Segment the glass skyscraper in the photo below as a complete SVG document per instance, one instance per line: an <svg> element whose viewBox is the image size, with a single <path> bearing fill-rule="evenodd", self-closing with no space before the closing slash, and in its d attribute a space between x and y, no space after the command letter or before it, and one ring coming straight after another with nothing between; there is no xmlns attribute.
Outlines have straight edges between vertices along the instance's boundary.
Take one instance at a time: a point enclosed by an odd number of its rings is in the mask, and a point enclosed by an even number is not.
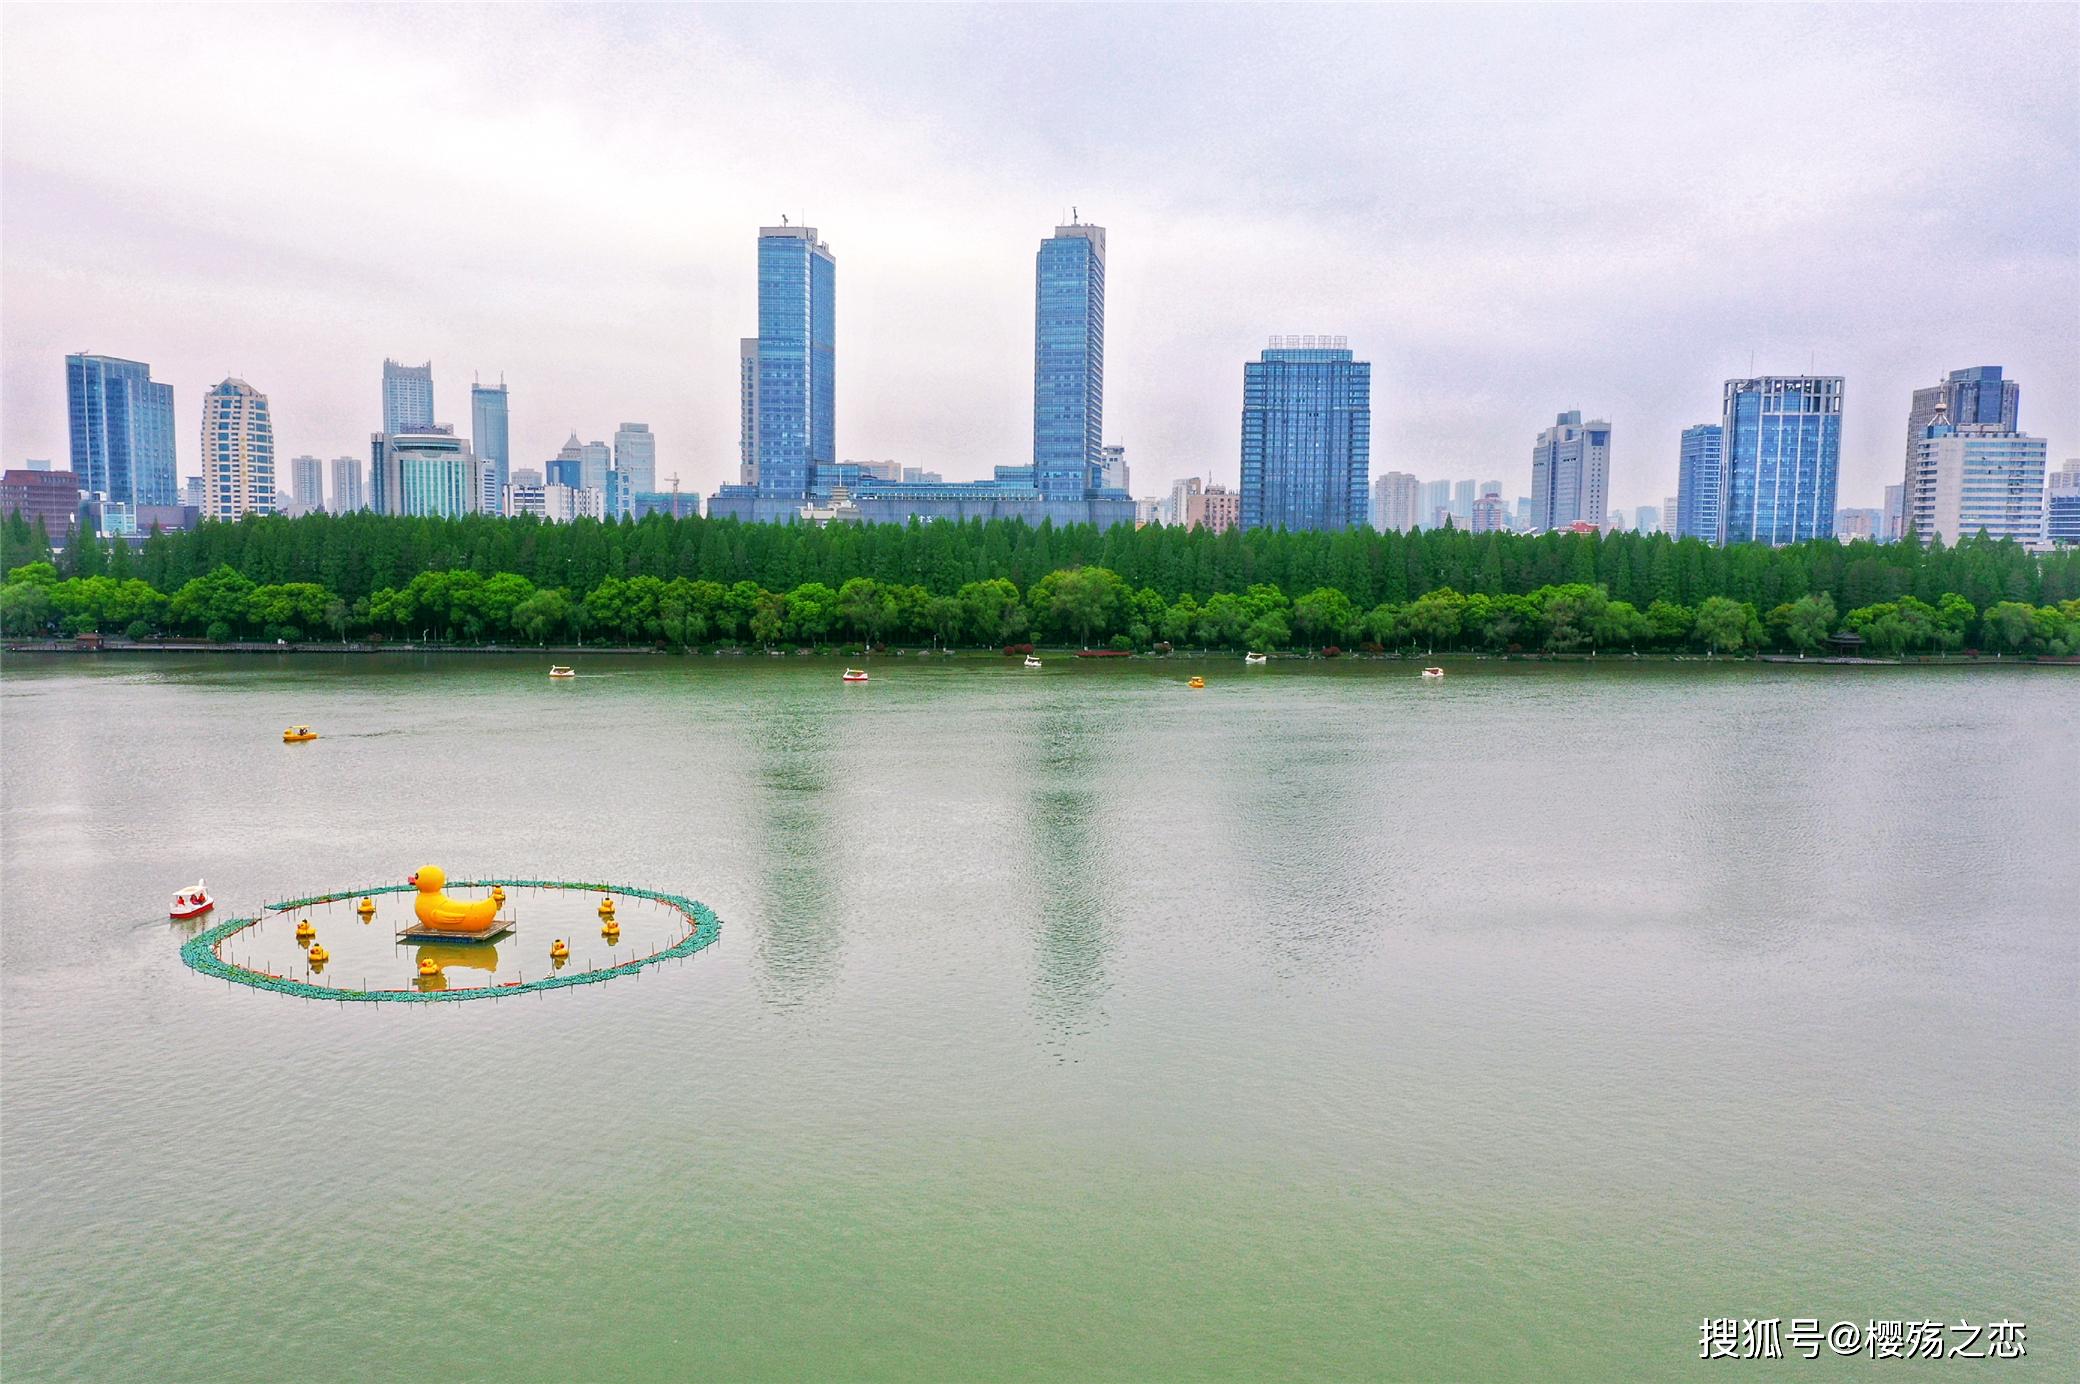
<svg viewBox="0 0 2080 1384"><path fill-rule="evenodd" d="M1277 337L1256 362L1246 362L1241 447L1241 527L1323 530L1361 526L1367 522L1369 479L1370 363L1355 361L1343 337Z"/></svg>
<svg viewBox="0 0 2080 1384"><path fill-rule="evenodd" d="M743 372L744 414L752 423L748 451L755 450L758 494L799 500L810 495L813 467L835 462L835 258L813 227L761 227L758 242L758 328L755 371Z"/></svg>
<svg viewBox="0 0 2080 1384"><path fill-rule="evenodd" d="M386 358L383 369L383 431L387 434L413 433L432 426L435 420L431 361L419 366L408 366Z"/></svg>
<svg viewBox="0 0 2080 1384"><path fill-rule="evenodd" d="M1538 433L1532 457L1533 525L1539 531L1564 530L1579 522L1607 528L1606 503L1611 425L1601 418L1584 423L1579 409L1556 414L1556 424Z"/></svg>
<svg viewBox="0 0 2080 1384"><path fill-rule="evenodd" d="M1079 500L1103 483L1104 461L1102 442L1106 236L1104 228L1077 222L1055 228L1054 236L1042 241L1036 257L1036 305L1034 365L1034 481L1044 500Z"/></svg>
<svg viewBox="0 0 2080 1384"><path fill-rule="evenodd" d="M1706 423L1685 428L1681 435L1677 505L1674 517L1674 533L1679 538L1696 538L1713 543L1719 542L1719 513L1724 431L1719 423Z"/></svg>
<svg viewBox="0 0 2080 1384"><path fill-rule="evenodd" d="M1843 388L1843 377L1762 377L1727 381L1724 386L1720 542L1762 542L1775 546L1833 536Z"/></svg>
<svg viewBox="0 0 2080 1384"><path fill-rule="evenodd" d="M147 363L81 353L66 356L71 466L81 490L106 494L109 500L133 506L178 504L172 386L152 381Z"/></svg>
<svg viewBox="0 0 2080 1384"><path fill-rule="evenodd" d="M495 513L501 508L504 490L510 479L508 392L502 380L495 386L472 385L471 396L472 426L471 445L482 471L485 511Z"/></svg>

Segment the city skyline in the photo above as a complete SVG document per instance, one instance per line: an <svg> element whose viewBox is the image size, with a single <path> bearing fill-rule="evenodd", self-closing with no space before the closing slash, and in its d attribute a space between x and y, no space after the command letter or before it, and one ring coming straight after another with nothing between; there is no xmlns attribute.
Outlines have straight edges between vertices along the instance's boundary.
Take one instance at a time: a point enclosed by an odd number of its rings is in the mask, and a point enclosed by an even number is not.
<svg viewBox="0 0 2080 1384"><path fill-rule="evenodd" d="M2003 103L1979 113L1976 81L1945 66L1937 16L1893 8L1883 13L1772 12L1789 33L1846 33L1850 41L1786 57L1761 95L1720 92L1719 114L1643 135L1636 94L1541 127L1510 80L1553 59L1539 45L1699 56L1743 29L1739 12L1689 16L1679 34L1637 12L1550 11L1521 26L1477 14L1360 13L1347 44L1318 46L1326 17L1295 11L1264 58L1273 77L1309 60L1350 109L1270 112L1238 127L1211 106L1221 64L1252 48L1264 21L1239 12L1192 32L1163 15L1100 15L1117 42L1107 67L1170 52L1175 69L1110 108L1106 134L1015 129L987 174L972 171L955 136L917 133L1004 97L986 89L1016 53L1030 70L1013 94L1062 70L1068 50L1037 18L1013 13L834 16L861 59L813 51L798 81L828 94L856 76L864 155L842 160L816 141L826 119L766 119L787 87L754 54L799 17L611 10L580 16L394 13L415 40L411 73L459 83L456 110L415 119L444 151L549 122L531 154L542 170L445 232L351 210L350 176L393 127L292 105L253 151L271 199L240 219L211 210L177 158L149 161L110 132L167 86L147 55L182 31L202 77L266 43L269 84L307 85L387 41L364 19L334 11L253 18L16 14L7 23L6 457L64 455L62 381L49 361L82 348L149 362L175 388L184 475L205 389L231 373L270 395L284 454L349 452L372 426L368 373L385 357L434 362L439 396L456 400L474 372L504 369L516 392L512 463L546 461L572 418L647 417L688 492L736 479L736 341L754 317L742 228L800 209L849 255L838 455L885 456L968 480L1030 456L1031 272L1017 252L1036 224L1065 224L1071 203L1118 236L1109 281L1107 440L1127 443L1143 495L1186 473L1238 481L1232 404L1245 362L1268 332L1330 329L1362 341L1382 380L1417 382L1376 399L1372 468L1502 475L1511 494L1527 490L1522 440L1562 406L1592 407L1615 426L1610 505L1657 504L1671 487L1680 429L1713 416L1724 379L1806 371L1847 377L1839 503L1876 503L1899 470L1904 399L1962 361L1998 361L2034 390L2029 426L2058 458L2080 452L2080 359L2073 226L2072 96L2045 51L2071 41L2071 13L2012 11L1990 38L2010 63ZM712 89L633 118L579 93L519 103L466 70L477 48L526 73L552 40L587 61L651 38L667 47L649 82L713 76ZM1768 140L1825 122L1829 145L1773 190L1772 215L1699 231L1704 166L1762 177ZM1547 224L1546 174L1614 178L1626 219ZM245 120L206 91L177 114L167 136L182 151ZM569 210L561 175L581 194L632 199L631 229L607 232ZM1494 51L1494 70L1477 78L1430 73L1421 58L1476 39ZM900 84L953 56L973 68L942 91ZM1365 54L1391 58L1383 94L1356 101ZM1481 117L1435 158L1418 147L1470 111ZM661 139L663 174L636 176L633 145ZM1803 288L1788 304L1755 287L1796 267ZM1394 90L1416 97L1416 117L1374 118ZM251 244L255 270L227 277L223 251ZM599 124L597 142L554 137L561 119ZM458 193L485 194L487 173L454 167ZM1910 301L1881 290L1904 275L1925 286ZM1308 144L1319 121L1347 139ZM1590 245L1622 250L1623 275ZM1942 157L1970 137L1972 159Z"/></svg>

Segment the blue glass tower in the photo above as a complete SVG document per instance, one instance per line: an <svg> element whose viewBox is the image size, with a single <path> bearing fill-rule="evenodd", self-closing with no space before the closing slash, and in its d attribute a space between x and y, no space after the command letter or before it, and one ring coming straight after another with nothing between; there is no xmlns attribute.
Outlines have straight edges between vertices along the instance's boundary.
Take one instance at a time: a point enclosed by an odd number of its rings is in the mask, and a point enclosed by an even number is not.
<svg viewBox="0 0 2080 1384"><path fill-rule="evenodd" d="M1036 315L1034 363L1034 482L1044 500L1079 500L1102 483L1104 465L1102 429L1104 356L1105 229L1079 222L1056 228L1053 237L1042 241L1036 259Z"/></svg>
<svg viewBox="0 0 2080 1384"><path fill-rule="evenodd" d="M472 422L471 445L481 466L485 496L484 507L488 512L499 512L504 490L510 479L508 392L502 380L495 388L473 383L471 393Z"/></svg>
<svg viewBox="0 0 2080 1384"><path fill-rule="evenodd" d="M148 364L77 352L66 357L71 466L83 491L104 493L110 499L130 506L178 503L172 386L152 381Z"/></svg>
<svg viewBox="0 0 2080 1384"><path fill-rule="evenodd" d="M800 499L809 496L814 467L835 462L835 258L812 227L761 227L758 244L758 324L757 365L750 408L756 419L757 487L759 495Z"/></svg>
<svg viewBox="0 0 2080 1384"><path fill-rule="evenodd" d="M1241 449L1241 526L1313 530L1349 528L1364 524L1368 518L1370 366L1354 360L1342 337L1278 337L1256 362L1246 362Z"/></svg>
<svg viewBox="0 0 2080 1384"><path fill-rule="evenodd" d="M1762 542L1774 546L1833 536L1843 388L1843 377L1765 377L1727 381L1724 387L1720 542Z"/></svg>
<svg viewBox="0 0 2080 1384"><path fill-rule="evenodd" d="M1677 511L1674 517L1675 535L1679 538L1692 537L1715 543L1719 540L1719 512L1724 429L1719 423L1707 423L1685 428L1681 435Z"/></svg>

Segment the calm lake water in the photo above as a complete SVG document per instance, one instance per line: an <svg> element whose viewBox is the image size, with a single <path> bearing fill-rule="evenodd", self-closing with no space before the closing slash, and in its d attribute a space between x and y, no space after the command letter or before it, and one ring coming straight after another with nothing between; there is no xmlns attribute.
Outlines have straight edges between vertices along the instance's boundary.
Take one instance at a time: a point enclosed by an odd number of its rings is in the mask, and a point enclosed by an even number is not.
<svg viewBox="0 0 2080 1384"><path fill-rule="evenodd" d="M584 658L576 681L551 684L539 658L13 658L0 681L4 1360L9 1379L1662 1379L1694 1372L1702 1317L2027 1321L2029 1358L1946 1368L2007 1378L2075 1378L2080 1343L2080 670L1462 665L1432 686L1403 664L1281 666L880 661L863 688L823 660ZM633 979L486 1004L379 1006L294 1001L203 978L181 966L165 898L202 874L228 917L307 892L392 881L431 861L457 877L608 879L696 896L723 918L714 947ZM1930 1371L1825 1358L1721 1367L1746 1379ZM546 965L523 926L518 966ZM292 721L324 738L284 747Z"/></svg>

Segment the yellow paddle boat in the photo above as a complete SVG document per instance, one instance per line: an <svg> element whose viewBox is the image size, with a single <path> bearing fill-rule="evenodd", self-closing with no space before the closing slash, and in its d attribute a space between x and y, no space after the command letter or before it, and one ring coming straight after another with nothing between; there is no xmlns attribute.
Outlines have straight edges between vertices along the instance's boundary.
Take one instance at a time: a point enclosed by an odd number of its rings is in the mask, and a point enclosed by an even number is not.
<svg viewBox="0 0 2080 1384"><path fill-rule="evenodd" d="M283 733L283 743L298 743L312 741L319 738L317 733L307 725L297 725L285 729Z"/></svg>
<svg viewBox="0 0 2080 1384"><path fill-rule="evenodd" d="M420 977L430 977L440 975L442 968L440 963L430 957L421 957L417 965L417 972Z"/></svg>
<svg viewBox="0 0 2080 1384"><path fill-rule="evenodd" d="M356 911L365 923L372 919L376 911L376 905L371 897L363 897L357 906Z"/></svg>
<svg viewBox="0 0 2080 1384"><path fill-rule="evenodd" d="M601 930L602 936L611 942L617 940L621 930L618 922L609 916L604 922Z"/></svg>
<svg viewBox="0 0 2080 1384"><path fill-rule="evenodd" d="M418 891L414 912L422 926L435 931L465 933L488 931L494 924L499 903L495 898L467 901L453 899L444 893L445 873L438 866L426 865L414 872L408 880Z"/></svg>
<svg viewBox="0 0 2080 1384"><path fill-rule="evenodd" d="M601 919L611 919L616 911L616 906L611 896L603 896L597 910Z"/></svg>
<svg viewBox="0 0 2080 1384"><path fill-rule="evenodd" d="M569 957L569 948L563 939L558 938L553 941L549 951L550 958L554 961L563 961Z"/></svg>
<svg viewBox="0 0 2080 1384"><path fill-rule="evenodd" d="M1203 689L1206 685L1203 676L1194 676L1189 679L1188 684L1188 688L1199 689Z"/></svg>
<svg viewBox="0 0 2080 1384"><path fill-rule="evenodd" d="M306 918L298 922L295 928L295 936L300 941L307 942L313 940L316 936L316 930L313 924Z"/></svg>
<svg viewBox="0 0 2080 1384"><path fill-rule="evenodd" d="M308 959L313 969L320 969L329 959L329 954L322 944L314 944L309 950Z"/></svg>

